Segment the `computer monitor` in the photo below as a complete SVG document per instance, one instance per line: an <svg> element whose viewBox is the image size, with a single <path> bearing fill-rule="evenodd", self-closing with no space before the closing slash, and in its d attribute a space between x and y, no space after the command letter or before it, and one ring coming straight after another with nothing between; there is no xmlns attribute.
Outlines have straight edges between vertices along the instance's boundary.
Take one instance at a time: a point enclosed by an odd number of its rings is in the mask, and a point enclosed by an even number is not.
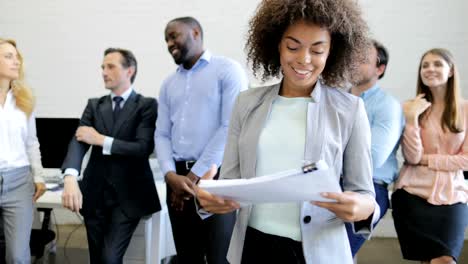
<svg viewBox="0 0 468 264"><path fill-rule="evenodd" d="M60 168L66 155L69 143L74 135L79 124L79 118L36 118L36 124L37 136L39 141L42 160L42 164L44 168Z"/></svg>

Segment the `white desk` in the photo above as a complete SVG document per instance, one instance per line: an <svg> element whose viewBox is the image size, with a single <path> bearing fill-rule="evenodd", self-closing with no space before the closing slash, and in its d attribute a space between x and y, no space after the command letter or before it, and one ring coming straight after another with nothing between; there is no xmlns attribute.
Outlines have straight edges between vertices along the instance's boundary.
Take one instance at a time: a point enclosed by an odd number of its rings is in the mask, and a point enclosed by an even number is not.
<svg viewBox="0 0 468 264"><path fill-rule="evenodd" d="M160 181L156 181L156 185L162 208L160 212L154 213L153 215L143 218L133 236L128 249L124 257L124 263L129 264L135 264L139 263L150 264L159 264L166 257L171 256L176 254L169 217L165 200L166 196L166 187L164 182ZM36 202L36 207L49 208L63 208L61 202L61 191L52 192L48 191Z"/></svg>

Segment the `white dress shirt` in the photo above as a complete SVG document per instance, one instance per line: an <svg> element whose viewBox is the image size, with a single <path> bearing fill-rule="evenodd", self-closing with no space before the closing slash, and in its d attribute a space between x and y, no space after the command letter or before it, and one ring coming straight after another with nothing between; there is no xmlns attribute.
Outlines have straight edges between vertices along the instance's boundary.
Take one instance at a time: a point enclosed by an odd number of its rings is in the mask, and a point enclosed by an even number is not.
<svg viewBox="0 0 468 264"><path fill-rule="evenodd" d="M29 117L16 106L16 100L11 90L8 91L4 105L0 107L0 171L6 171L26 166L31 166L34 182L44 182L42 175L43 175L43 169L41 161L41 156L38 139L37 140L35 117L33 113Z"/></svg>

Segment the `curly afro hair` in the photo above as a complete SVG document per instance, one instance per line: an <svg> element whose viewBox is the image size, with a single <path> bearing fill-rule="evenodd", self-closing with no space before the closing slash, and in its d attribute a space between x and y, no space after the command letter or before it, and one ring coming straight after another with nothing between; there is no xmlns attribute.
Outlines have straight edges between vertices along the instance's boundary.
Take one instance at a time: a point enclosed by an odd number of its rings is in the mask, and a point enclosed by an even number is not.
<svg viewBox="0 0 468 264"><path fill-rule="evenodd" d="M258 7L254 16L250 21L247 42L245 47L249 61L252 65L253 72L257 77L261 74L263 82L271 77L278 77L281 71L280 58L278 46L284 33L289 26L300 20L315 24L328 29L332 40L330 53L325 67L321 75L323 82L327 85L335 87L342 87L347 84L354 82L355 73L359 64L363 62L366 56L366 52L370 46L370 42L368 38L368 26L362 17L360 9L355 0L263 0Z"/></svg>

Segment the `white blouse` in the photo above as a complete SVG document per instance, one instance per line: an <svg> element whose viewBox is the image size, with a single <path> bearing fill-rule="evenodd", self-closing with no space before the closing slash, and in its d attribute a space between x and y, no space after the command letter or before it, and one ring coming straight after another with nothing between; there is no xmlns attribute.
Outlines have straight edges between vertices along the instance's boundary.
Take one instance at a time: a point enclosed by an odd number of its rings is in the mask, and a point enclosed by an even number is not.
<svg viewBox="0 0 468 264"><path fill-rule="evenodd" d="M5 171L26 166L31 166L34 182L44 182L42 175L43 175L43 169L41 161L41 155L39 147L39 143L37 138L36 131L35 117L33 113L29 118L24 112L17 108L15 98L11 90L7 94L4 106L0 106L0 171Z"/></svg>

